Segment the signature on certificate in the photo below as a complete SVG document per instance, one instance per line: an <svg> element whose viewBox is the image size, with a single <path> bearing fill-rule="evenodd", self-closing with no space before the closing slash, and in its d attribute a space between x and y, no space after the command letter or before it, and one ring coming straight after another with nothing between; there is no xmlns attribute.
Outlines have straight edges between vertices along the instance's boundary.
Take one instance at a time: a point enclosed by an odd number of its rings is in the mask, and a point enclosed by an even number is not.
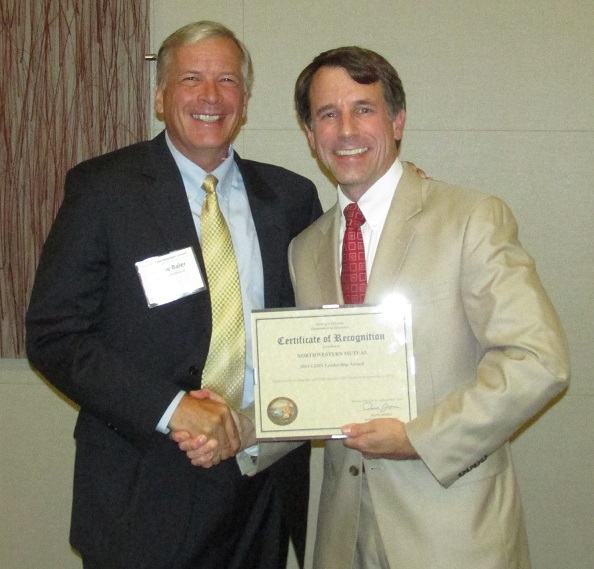
<svg viewBox="0 0 594 569"><path fill-rule="evenodd" d="M395 409L399 406L385 402L363 401L363 410L368 411L375 411L384 412L391 409Z"/></svg>

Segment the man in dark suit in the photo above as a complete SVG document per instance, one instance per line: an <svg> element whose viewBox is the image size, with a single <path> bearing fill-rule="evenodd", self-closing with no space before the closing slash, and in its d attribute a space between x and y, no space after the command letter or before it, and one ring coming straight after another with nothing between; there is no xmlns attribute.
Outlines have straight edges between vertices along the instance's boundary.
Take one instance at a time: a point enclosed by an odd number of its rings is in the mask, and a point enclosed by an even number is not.
<svg viewBox="0 0 594 569"><path fill-rule="evenodd" d="M212 331L210 294L201 248L202 183L209 173L218 177L217 196L230 231L238 267L248 348L242 408L248 408L253 401L249 338L249 311L256 308L290 306L294 303L286 256L288 242L322 213L316 190L310 181L282 168L241 159L230 146L244 119L252 80L250 54L229 30L214 22L198 22L178 30L163 43L158 56L156 111L164 119L166 131L152 139L82 163L67 173L64 200L43 250L27 316L27 349L30 362L54 385L81 408L74 435L77 441L71 533L71 545L81 553L85 569L284 568L290 533L299 558L303 560L308 484L308 447L303 445L254 477L242 476L237 460L223 460L234 455L262 466L274 452L273 443L245 452L246 436L234 412L223 402L191 396L189 392L199 389ZM212 469L196 468L168 436L173 430L215 441L211 448ZM174 265L184 267L174 278L166 270Z"/></svg>

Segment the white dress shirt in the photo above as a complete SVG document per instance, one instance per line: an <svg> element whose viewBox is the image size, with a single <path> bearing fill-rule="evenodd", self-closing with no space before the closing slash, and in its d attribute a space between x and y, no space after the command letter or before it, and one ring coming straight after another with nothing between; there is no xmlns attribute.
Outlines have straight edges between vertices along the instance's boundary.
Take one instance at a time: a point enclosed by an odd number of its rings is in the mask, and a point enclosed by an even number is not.
<svg viewBox="0 0 594 569"><path fill-rule="evenodd" d="M393 164L384 175L371 186L361 197L357 203L366 221L361 227L365 253L367 280L369 279L375 256L390 205L403 172L402 164L397 157ZM337 252L340 266L342 265L342 246L346 225L344 214L341 216L339 248ZM342 213L346 206L352 203L338 186L338 200Z"/></svg>

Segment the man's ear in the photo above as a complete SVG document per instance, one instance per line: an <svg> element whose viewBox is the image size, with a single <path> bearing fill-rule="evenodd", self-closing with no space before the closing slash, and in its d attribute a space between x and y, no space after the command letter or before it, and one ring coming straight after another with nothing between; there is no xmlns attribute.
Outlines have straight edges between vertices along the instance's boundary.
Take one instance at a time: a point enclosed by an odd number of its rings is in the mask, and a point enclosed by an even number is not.
<svg viewBox="0 0 594 569"><path fill-rule="evenodd" d="M159 87L159 88L156 89L155 96L154 108L157 115L161 116L163 113L163 89Z"/></svg>
<svg viewBox="0 0 594 569"><path fill-rule="evenodd" d="M248 110L248 104L250 96L246 91L244 94L243 108L242 111L242 124L244 124L247 122Z"/></svg>
<svg viewBox="0 0 594 569"><path fill-rule="evenodd" d="M400 110L392 122L393 127L394 139L398 141L402 140L403 134L406 118L406 114L404 110Z"/></svg>
<svg viewBox="0 0 594 569"><path fill-rule="evenodd" d="M313 132L311 128L306 124L304 124L303 127L307 137L310 146L315 152L315 137Z"/></svg>

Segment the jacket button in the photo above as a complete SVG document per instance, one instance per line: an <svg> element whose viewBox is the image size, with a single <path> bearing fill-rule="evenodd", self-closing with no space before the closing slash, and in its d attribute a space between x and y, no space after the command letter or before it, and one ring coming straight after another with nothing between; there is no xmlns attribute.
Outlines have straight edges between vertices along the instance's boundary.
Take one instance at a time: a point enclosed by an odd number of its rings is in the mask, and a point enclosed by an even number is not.
<svg viewBox="0 0 594 569"><path fill-rule="evenodd" d="M359 470L356 466L352 465L349 469L349 473L353 476L357 476L359 474Z"/></svg>
<svg viewBox="0 0 594 569"><path fill-rule="evenodd" d="M192 366L194 365L190 366L188 370L189 374L194 375L198 375L200 370L199 369L197 366Z"/></svg>

